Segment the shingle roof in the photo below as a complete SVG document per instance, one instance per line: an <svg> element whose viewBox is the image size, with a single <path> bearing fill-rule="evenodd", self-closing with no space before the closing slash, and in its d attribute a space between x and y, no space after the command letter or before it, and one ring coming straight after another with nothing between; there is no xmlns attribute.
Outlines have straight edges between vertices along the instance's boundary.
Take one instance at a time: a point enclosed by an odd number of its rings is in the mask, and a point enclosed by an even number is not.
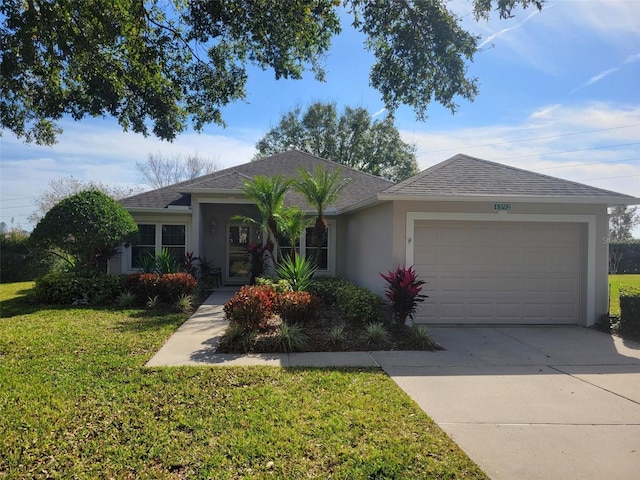
<svg viewBox="0 0 640 480"><path fill-rule="evenodd" d="M342 169L342 178L347 178L351 180L341 193L337 202L331 206L339 209L347 207L372 197L377 193L393 185L390 181L346 167L340 164L300 151L290 151L267 157L163 188L146 192L120 200L125 208L164 208L170 205L190 205L190 194L196 192L232 191L237 190L239 194L244 181L260 175L269 177L280 174L290 178L298 178L297 168L301 168L312 173L317 164L329 172ZM290 191L287 197L287 204L306 209L311 208L297 192Z"/></svg>
<svg viewBox="0 0 640 480"><path fill-rule="evenodd" d="M410 178L386 189L382 194L391 194L413 196L501 196L591 198L627 197L632 201L634 197L578 183L476 158L462 154L458 154L451 158L433 166Z"/></svg>

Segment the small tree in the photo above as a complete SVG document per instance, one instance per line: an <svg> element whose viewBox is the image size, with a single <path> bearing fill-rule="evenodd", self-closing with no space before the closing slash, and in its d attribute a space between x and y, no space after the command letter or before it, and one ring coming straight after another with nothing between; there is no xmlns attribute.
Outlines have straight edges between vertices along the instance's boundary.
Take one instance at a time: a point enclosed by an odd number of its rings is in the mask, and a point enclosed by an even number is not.
<svg viewBox="0 0 640 480"><path fill-rule="evenodd" d="M316 262L319 262L321 250L328 229L326 220L324 216L326 208L337 200L341 191L346 187L350 180L348 179L340 179L342 173L341 170L335 170L332 174L318 166L315 169L313 175L303 169L297 169L301 179L294 184L294 188L303 195L310 205L317 209L317 214L314 226L314 245L316 248Z"/></svg>
<svg viewBox="0 0 640 480"><path fill-rule="evenodd" d="M633 239L632 230L638 225L640 225L640 215L637 211L637 207L629 207L625 205L620 205L609 208L609 237L610 241L627 241Z"/></svg>
<svg viewBox="0 0 640 480"><path fill-rule="evenodd" d="M77 271L82 274L93 275L106 273L107 262L117 251L117 245L133 241L139 228L129 213L115 200L96 190L88 190L66 198L54 206L36 226L31 235L31 240L39 247L61 251L72 257Z"/></svg>

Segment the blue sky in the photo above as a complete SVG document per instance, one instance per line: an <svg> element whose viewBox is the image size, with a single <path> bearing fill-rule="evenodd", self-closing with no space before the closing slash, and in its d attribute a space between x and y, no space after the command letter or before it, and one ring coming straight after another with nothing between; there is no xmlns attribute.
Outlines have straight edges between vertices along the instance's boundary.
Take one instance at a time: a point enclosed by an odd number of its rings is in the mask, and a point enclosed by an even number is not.
<svg viewBox="0 0 640 480"><path fill-rule="evenodd" d="M482 37L483 48L468 71L479 78L480 94L473 103L460 100L456 116L434 103L425 122L416 122L413 110L403 107L396 114L396 124L405 141L415 144L421 170L461 152L465 154L640 197L640 0L550 0L543 11L518 11L513 19L474 22L469 1L455 0L448 4L462 17L468 29ZM233 104L223 111L228 128L210 125L200 135L189 131L170 143L125 132L111 119L89 118L79 122L62 121L64 132L55 146L43 147L22 143L6 131L0 139L0 221L32 229L26 218L35 210L33 199L46 188L50 180L72 175L81 180L91 180L122 186L142 184L134 163L145 160L150 153L177 154L196 154L216 160L222 168L249 161L258 141L282 114L298 104L304 107L315 101L335 101L340 106L363 106L375 115L383 106L378 93L367 85L372 57L363 48L362 37L345 22L344 31L334 42L326 63L327 83L317 83L309 73L304 81L275 81L270 71L251 70L246 101Z"/></svg>

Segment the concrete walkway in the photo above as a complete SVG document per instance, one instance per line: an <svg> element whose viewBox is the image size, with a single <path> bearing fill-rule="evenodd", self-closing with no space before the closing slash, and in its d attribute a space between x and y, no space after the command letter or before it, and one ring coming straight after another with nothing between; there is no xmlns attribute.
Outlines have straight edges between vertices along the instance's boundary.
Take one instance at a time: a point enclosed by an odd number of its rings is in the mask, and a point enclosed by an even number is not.
<svg viewBox="0 0 640 480"><path fill-rule="evenodd" d="M147 365L152 366L185 365L257 365L325 367L336 366L356 366L381 367L493 480L577 479L622 479L640 478L640 344L580 327L482 327L430 328L431 334L447 350L436 352L366 352L241 355L216 354L215 349L227 323L223 320L222 305L233 295L234 290L217 290L188 321L183 324Z"/></svg>

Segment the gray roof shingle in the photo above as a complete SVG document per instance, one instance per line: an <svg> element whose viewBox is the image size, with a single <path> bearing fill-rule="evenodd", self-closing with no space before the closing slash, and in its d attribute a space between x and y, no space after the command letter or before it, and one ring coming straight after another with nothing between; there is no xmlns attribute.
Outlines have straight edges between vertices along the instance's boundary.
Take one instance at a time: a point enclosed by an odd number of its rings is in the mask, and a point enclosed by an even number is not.
<svg viewBox="0 0 640 480"><path fill-rule="evenodd" d="M451 158L433 166L408 179L386 189L382 194L391 194L413 196L500 196L590 198L595 200L599 198L624 197L634 201L634 197L578 183L480 159L462 154L458 154Z"/></svg>
<svg viewBox="0 0 640 480"><path fill-rule="evenodd" d="M303 152L293 150L229 168L167 187L146 192L121 200L122 205L128 208L164 208L170 205L190 205L190 194L195 192L236 191L240 193L244 181L260 175L269 177L280 174L290 178L298 178L297 168L301 168L312 173L316 166L320 166L330 173L338 169L342 170L342 178L347 178L351 180L343 190L336 203L330 206L339 209L347 207L372 197L377 193L393 185L391 181L352 169L340 164ZM305 209L311 208L297 192L289 191L286 203Z"/></svg>

